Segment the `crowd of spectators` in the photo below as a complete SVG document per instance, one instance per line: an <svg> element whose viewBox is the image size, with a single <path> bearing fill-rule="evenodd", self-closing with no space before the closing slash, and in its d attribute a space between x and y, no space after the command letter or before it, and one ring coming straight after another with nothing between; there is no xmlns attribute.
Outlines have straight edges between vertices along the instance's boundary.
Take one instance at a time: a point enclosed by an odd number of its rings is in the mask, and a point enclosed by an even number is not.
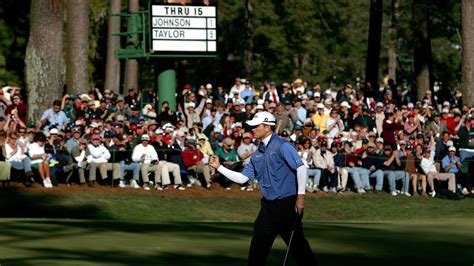
<svg viewBox="0 0 474 266"><path fill-rule="evenodd" d="M0 94L0 144L2 148L0 167L0 179L6 182L11 179L21 180L27 187L40 182L46 189L62 183L93 186L116 185L122 188L145 189L183 189L197 185L209 189L214 185L223 187L228 190L235 185L208 166L209 156L218 156L225 167L238 171L248 163L251 155L259 146L258 141L253 139L252 128L245 124L256 112L269 111L277 118L276 133L294 143L308 170L307 192L340 193L351 190L359 194L388 192L392 195L434 196L444 189L453 193L474 194L471 184L474 158L474 109L464 104L459 91L453 92L444 87L427 92L422 99L417 99L415 92L405 80L399 85L392 80L374 91L369 84L359 83L324 89L318 84L311 86L300 78L288 83L266 82L258 89L248 80L237 78L232 88L214 87L210 84L193 87L187 84L177 95L177 110L173 111L169 103L165 101L158 107L156 94L137 92L132 86L125 97L109 90L101 91L96 89L80 95L66 95L60 100L56 100L33 124L26 121L27 107L18 88L4 87ZM259 187L257 183L241 185L240 189L248 191Z"/></svg>

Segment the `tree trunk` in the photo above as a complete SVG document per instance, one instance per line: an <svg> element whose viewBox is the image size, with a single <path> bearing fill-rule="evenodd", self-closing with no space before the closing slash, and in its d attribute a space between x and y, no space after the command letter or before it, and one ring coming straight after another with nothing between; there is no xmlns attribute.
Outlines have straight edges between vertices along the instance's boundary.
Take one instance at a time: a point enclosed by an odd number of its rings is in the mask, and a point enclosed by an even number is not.
<svg viewBox="0 0 474 266"><path fill-rule="evenodd" d="M131 86L135 88L136 90L138 87L138 63L136 59L127 59L126 61L125 72L125 81L124 94L127 95L128 93L128 88ZM129 11L131 12L135 12L139 11L139 0L129 0ZM129 23L128 26L128 30L129 32L133 31L137 31L137 24L135 23Z"/></svg>
<svg viewBox="0 0 474 266"><path fill-rule="evenodd" d="M431 47L430 24L428 1L426 0L414 0L413 9L413 22L414 30L413 28L414 36L414 67L417 95L418 99L422 99L426 92L431 89L433 83L432 78L432 54Z"/></svg>
<svg viewBox="0 0 474 266"><path fill-rule="evenodd" d="M390 79L396 80L397 58L397 53L398 31L398 26L400 15L400 0L392 0L392 10L391 21L390 26L388 31L389 35L388 64L388 74Z"/></svg>
<svg viewBox="0 0 474 266"><path fill-rule="evenodd" d="M379 63L381 43L382 19L383 13L383 6L382 0L371 0L370 9L369 29L368 46L366 62L366 80L372 84L372 89L377 89L378 87L379 67Z"/></svg>
<svg viewBox="0 0 474 266"><path fill-rule="evenodd" d="M116 92L120 92L120 62L115 56L115 49L119 49L121 47L116 47L115 43L115 39L112 35L116 29L120 33L120 17L113 17L112 14L120 13L121 7L121 0L110 0L110 10L108 26L107 49L106 69L105 78L105 84L104 89L108 89L112 90Z"/></svg>
<svg viewBox="0 0 474 266"><path fill-rule="evenodd" d="M474 103L474 14L473 16L474 8L474 2L470 0L462 0L462 51L463 57L462 75L462 82L463 104L471 107Z"/></svg>
<svg viewBox="0 0 474 266"><path fill-rule="evenodd" d="M66 81L69 94L78 94L87 92L89 87L88 78L88 53L89 43L88 39L89 21L89 0L68 0L67 5L67 15L66 34L67 41L66 46Z"/></svg>
<svg viewBox="0 0 474 266"><path fill-rule="evenodd" d="M25 58L25 71L26 85L28 100L28 121L38 121L41 115L46 109L51 107L53 99L61 99L64 82L62 71L64 67L64 62L62 58L63 44L63 21L64 5L62 0L32 0L31 4L30 19L30 31Z"/></svg>
<svg viewBox="0 0 474 266"><path fill-rule="evenodd" d="M244 62L244 77L249 78L251 73L252 68L253 50L253 35L252 12L253 9L252 4L252 0L246 0L245 3L245 39Z"/></svg>

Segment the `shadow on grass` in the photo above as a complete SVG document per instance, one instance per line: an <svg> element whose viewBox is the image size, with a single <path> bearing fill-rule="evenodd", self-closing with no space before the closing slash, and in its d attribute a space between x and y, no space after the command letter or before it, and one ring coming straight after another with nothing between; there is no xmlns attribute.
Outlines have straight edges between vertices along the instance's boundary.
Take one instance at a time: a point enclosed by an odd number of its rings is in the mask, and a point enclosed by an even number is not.
<svg viewBox="0 0 474 266"><path fill-rule="evenodd" d="M84 264L109 265L245 265L248 246L252 231L252 223L167 223L147 224L126 222L33 220L24 221L18 220L11 223L1 223L2 233L0 240L0 250L7 248L15 251L7 259L4 255L0 261L1 265L80 265ZM424 225L410 226L406 224L324 224L310 223L305 225L305 232L322 265L472 265L474 258L473 232L462 234L463 226L459 226L452 232L448 224L438 225ZM286 247L278 237L269 258L268 265L282 265ZM154 249L155 242L172 243L160 249ZM97 237L97 242L88 241L92 237ZM67 245L71 241L81 243L73 245ZM37 240L41 241L33 245L29 242ZM294 265L291 258L289 265Z"/></svg>
<svg viewBox="0 0 474 266"><path fill-rule="evenodd" d="M43 193L26 193L13 188L2 188L0 191L0 218L9 218L13 217L22 218L60 218L105 219L111 219L110 215L99 208L98 206L90 204L73 205L65 205L63 201L65 200L67 196L63 195Z"/></svg>

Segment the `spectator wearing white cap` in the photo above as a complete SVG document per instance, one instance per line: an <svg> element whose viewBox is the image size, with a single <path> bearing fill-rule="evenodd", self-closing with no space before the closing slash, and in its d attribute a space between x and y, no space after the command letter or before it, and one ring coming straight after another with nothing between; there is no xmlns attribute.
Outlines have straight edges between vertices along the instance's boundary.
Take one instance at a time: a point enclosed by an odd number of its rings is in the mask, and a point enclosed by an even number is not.
<svg viewBox="0 0 474 266"><path fill-rule="evenodd" d="M380 138L381 134L381 133L383 129L383 123L385 119L384 106L385 105L381 102L377 102L376 105L375 123L376 125L377 133Z"/></svg>
<svg viewBox="0 0 474 266"><path fill-rule="evenodd" d="M133 150L132 157L132 161L139 163L141 163L141 173L143 181L143 188L146 190L150 190L148 173L152 171L155 175L155 179L161 178L161 167L159 166L159 162L157 153L155 149L152 145L149 145L150 141L150 137L147 135L143 135L141 138L141 143L135 146Z"/></svg>
<svg viewBox="0 0 474 266"><path fill-rule="evenodd" d="M462 188L462 193L465 194L469 194L468 190L467 189L467 185L471 186L470 185L470 178L464 179L463 180L462 165L460 159L456 154L456 149L453 145L448 148L448 154L442 158L441 165L441 166L445 173L451 173L455 175L457 186L458 188ZM466 180L467 182L469 184L466 184Z"/></svg>
<svg viewBox="0 0 474 266"><path fill-rule="evenodd" d="M185 108L184 112L186 116L186 125L188 128L192 128L194 123L200 123L201 121L201 113L203 110L205 103L205 102L208 98L201 100L201 101L197 107L196 106L194 102L190 102L186 104L185 103Z"/></svg>
<svg viewBox="0 0 474 266"><path fill-rule="evenodd" d="M456 186L455 174L451 173L439 173L439 172L435 165L434 157L434 153L429 149L425 149L423 152L423 157L420 163L420 166L424 172L427 177L429 185L431 189L431 197L435 197L436 193L434 183L434 179L442 181L448 181L448 189L455 194Z"/></svg>
<svg viewBox="0 0 474 266"><path fill-rule="evenodd" d="M320 131L324 133L326 129L326 121L330 118L329 115L324 113L324 108L325 108L324 104L320 103L317 106L317 111L312 117L313 122L314 126L318 126L320 127Z"/></svg>
<svg viewBox="0 0 474 266"><path fill-rule="evenodd" d="M333 109L330 113L330 118L326 121L327 133L326 135L328 139L328 146L331 146L333 142L334 137L336 137L340 132L344 131L345 128L343 123L337 110Z"/></svg>
<svg viewBox="0 0 474 266"><path fill-rule="evenodd" d="M454 119L450 114L450 110L449 107L444 107L442 110L440 119L439 128L439 132L442 132L446 130L451 134L453 134L455 133L456 123Z"/></svg>
<svg viewBox="0 0 474 266"><path fill-rule="evenodd" d="M101 138L99 134L94 134L91 138L91 142L88 146L90 153L87 157L87 161L90 165L89 174L89 181L91 186L95 186L96 177L96 173L97 167L100 171L102 180L107 179L107 171L112 169L113 173L113 179L120 179L120 167L119 163L110 163L108 162L111 157L110 151L101 143Z"/></svg>

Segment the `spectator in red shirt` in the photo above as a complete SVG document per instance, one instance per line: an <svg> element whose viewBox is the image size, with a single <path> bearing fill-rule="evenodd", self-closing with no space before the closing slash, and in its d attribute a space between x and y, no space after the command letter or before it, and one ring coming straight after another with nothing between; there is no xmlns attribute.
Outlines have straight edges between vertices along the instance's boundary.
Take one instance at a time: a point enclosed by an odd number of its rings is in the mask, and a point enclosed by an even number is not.
<svg viewBox="0 0 474 266"><path fill-rule="evenodd" d="M400 114L397 110L395 113L389 112L388 111L386 115L387 119L383 122L383 130L381 136L384 140L384 144L386 145L390 145L393 150L396 146L396 142L395 135L396 137L396 132L403 129L403 125L401 123Z"/></svg>
<svg viewBox="0 0 474 266"><path fill-rule="evenodd" d="M184 165L188 170L192 170L198 174L203 174L204 178L206 182L206 189L211 187L210 179L211 179L210 169L208 165L202 162L208 160L203 153L196 149L196 144L195 140L191 139L186 139L186 148L181 153Z"/></svg>

